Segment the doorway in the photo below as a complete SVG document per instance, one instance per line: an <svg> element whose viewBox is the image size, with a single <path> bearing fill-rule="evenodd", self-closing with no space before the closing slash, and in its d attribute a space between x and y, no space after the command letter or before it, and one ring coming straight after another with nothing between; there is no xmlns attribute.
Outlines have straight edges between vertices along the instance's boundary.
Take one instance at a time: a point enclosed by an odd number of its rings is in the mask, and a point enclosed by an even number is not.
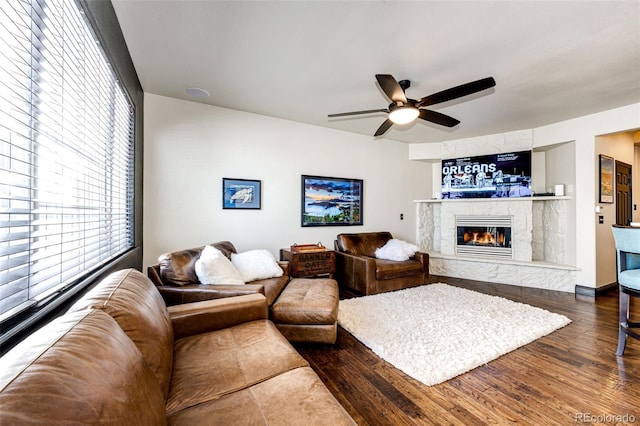
<svg viewBox="0 0 640 426"><path fill-rule="evenodd" d="M616 253L611 226L615 224L629 225L633 221L633 203L638 203L638 196L640 191L633 191L633 186L640 189L639 185L633 185L632 178L638 178L640 164L637 160L635 154L636 134L638 129L597 136L595 146L595 159L596 167L599 163L599 154L605 155L614 159L613 170L613 203L598 203L597 208L599 212L595 215L596 239L596 288L605 288L616 283ZM596 179L597 195L600 188L598 179Z"/></svg>
<svg viewBox="0 0 640 426"><path fill-rule="evenodd" d="M632 220L632 166L628 164L618 161L615 164L616 188L616 224L619 225L628 226Z"/></svg>

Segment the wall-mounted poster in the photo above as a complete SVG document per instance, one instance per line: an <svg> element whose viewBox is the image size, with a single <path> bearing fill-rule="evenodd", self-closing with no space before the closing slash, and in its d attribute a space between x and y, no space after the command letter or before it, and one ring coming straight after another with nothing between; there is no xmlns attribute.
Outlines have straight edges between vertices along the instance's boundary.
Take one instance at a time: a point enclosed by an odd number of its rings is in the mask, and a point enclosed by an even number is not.
<svg viewBox="0 0 640 426"><path fill-rule="evenodd" d="M488 155L464 157L442 160L442 198L446 199L467 198L499 198L528 197L532 195L531 183L531 151L521 151Z"/></svg>
<svg viewBox="0 0 640 426"><path fill-rule="evenodd" d="M318 226L363 225L362 211L363 201L363 180L302 175L302 184L301 227Z"/></svg>
<svg viewBox="0 0 640 426"><path fill-rule="evenodd" d="M604 155L600 155L599 158L600 167L599 168L600 180L599 203L613 203L614 169L614 158Z"/></svg>
<svg viewBox="0 0 640 426"><path fill-rule="evenodd" d="M255 180L223 178L223 209L261 209L261 180Z"/></svg>

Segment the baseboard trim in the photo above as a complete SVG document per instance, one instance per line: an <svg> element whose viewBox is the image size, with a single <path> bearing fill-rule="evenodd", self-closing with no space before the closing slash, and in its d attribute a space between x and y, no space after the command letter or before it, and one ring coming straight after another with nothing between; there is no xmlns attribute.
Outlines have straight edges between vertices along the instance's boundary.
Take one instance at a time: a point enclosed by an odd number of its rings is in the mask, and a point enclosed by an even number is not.
<svg viewBox="0 0 640 426"><path fill-rule="evenodd" d="M616 290L618 285L616 281L613 283L608 284L598 287L599 288L588 287L577 285L575 287L575 294L580 296L595 297L605 294L612 291Z"/></svg>

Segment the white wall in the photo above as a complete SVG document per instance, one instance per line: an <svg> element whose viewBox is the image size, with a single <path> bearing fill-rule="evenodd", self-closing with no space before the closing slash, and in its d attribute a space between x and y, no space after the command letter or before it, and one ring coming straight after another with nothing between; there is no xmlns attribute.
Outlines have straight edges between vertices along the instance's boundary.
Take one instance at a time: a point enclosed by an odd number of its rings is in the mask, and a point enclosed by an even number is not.
<svg viewBox="0 0 640 426"><path fill-rule="evenodd" d="M604 223L600 224L598 220L595 221L596 225L596 287L614 283L617 281L616 270L616 257L615 244L611 229L611 225L615 224L616 220L616 204L599 203L601 211L596 216L603 216ZM622 162L633 166L634 162L634 143L632 134L628 132L607 135L596 137L596 155L594 160L596 163L596 167L599 171L599 155L603 154ZM597 176L593 186L598 198L595 200L599 202L599 176ZM632 173L637 173L633 167ZM615 186L614 188L614 198L615 196Z"/></svg>
<svg viewBox="0 0 640 426"><path fill-rule="evenodd" d="M575 265L578 269L576 284L587 287L597 287L596 270L596 243L595 208L597 201L593 183L597 177L595 140L597 136L640 128L640 103L631 105L533 129L533 151L549 148L545 153L546 161L548 165L551 150L555 150L553 146L558 145L562 151L570 146L574 154L567 161L574 161L574 165L558 163L558 167L568 167L569 172L565 171L546 173L546 186L550 187L557 180L570 179L572 174L575 180L575 187L567 188L567 195L572 196L575 203L575 228L572 232L576 240L568 242L568 247L575 247ZM410 158L416 160L434 160L441 154L441 147L448 142L410 145ZM511 143L507 140L510 134L479 137L474 139L505 140L504 149L511 150L519 146L515 141ZM431 192L435 191L439 183L433 182ZM432 162L434 168L439 165Z"/></svg>
<svg viewBox="0 0 640 426"><path fill-rule="evenodd" d="M547 182L546 171L546 151L533 151L532 153L531 176L532 174L532 191L535 193L540 193L551 192L554 190L547 187L546 182Z"/></svg>
<svg viewBox="0 0 640 426"><path fill-rule="evenodd" d="M640 103L627 106L534 129L534 142L542 144L553 144L571 141L575 141L576 183L575 191L576 211L576 265L579 269L577 276L577 285L597 288L596 267L596 220L595 207L598 201L594 185L598 175L595 144L596 136L634 129L640 127Z"/></svg>
<svg viewBox="0 0 640 426"><path fill-rule="evenodd" d="M564 185L564 194L573 198L567 204L567 217L575 219L576 211L575 193L576 177L575 143L572 141L567 143L563 143L556 145L541 147L545 153L545 165L544 169L547 192L555 192L555 185L561 184ZM565 248L567 256L566 260L569 265L576 265L576 227L571 227L565 230L566 239ZM573 223L572 219L569 223Z"/></svg>
<svg viewBox="0 0 640 426"><path fill-rule="evenodd" d="M294 243L321 243L332 249L336 233L387 230L399 238L415 242L415 206L412 200L424 198L429 194L432 183L431 169L428 163L409 161L408 144L364 136L145 93L144 200L144 267L154 263L162 252L198 246L221 240L231 240L239 251L265 247L278 257L278 250ZM364 226L301 228L300 223L301 197L301 178L302 174L364 179ZM222 177L262 180L262 210L222 210Z"/></svg>

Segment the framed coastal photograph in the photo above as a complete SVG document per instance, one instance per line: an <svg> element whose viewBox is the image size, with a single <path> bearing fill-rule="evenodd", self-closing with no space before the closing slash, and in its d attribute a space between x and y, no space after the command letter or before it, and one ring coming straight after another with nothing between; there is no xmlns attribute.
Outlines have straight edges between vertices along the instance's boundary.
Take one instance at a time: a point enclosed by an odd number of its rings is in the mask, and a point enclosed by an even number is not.
<svg viewBox="0 0 640 426"><path fill-rule="evenodd" d="M261 209L261 181L259 180L238 179L230 178L223 178L223 209Z"/></svg>
<svg viewBox="0 0 640 426"><path fill-rule="evenodd" d="M614 158L604 155L599 155L599 174L600 178L599 193L599 203L613 203L614 179Z"/></svg>
<svg viewBox="0 0 640 426"><path fill-rule="evenodd" d="M356 179L302 175L301 212L301 226L305 227L316 226L350 226L363 224L363 180Z"/></svg>

